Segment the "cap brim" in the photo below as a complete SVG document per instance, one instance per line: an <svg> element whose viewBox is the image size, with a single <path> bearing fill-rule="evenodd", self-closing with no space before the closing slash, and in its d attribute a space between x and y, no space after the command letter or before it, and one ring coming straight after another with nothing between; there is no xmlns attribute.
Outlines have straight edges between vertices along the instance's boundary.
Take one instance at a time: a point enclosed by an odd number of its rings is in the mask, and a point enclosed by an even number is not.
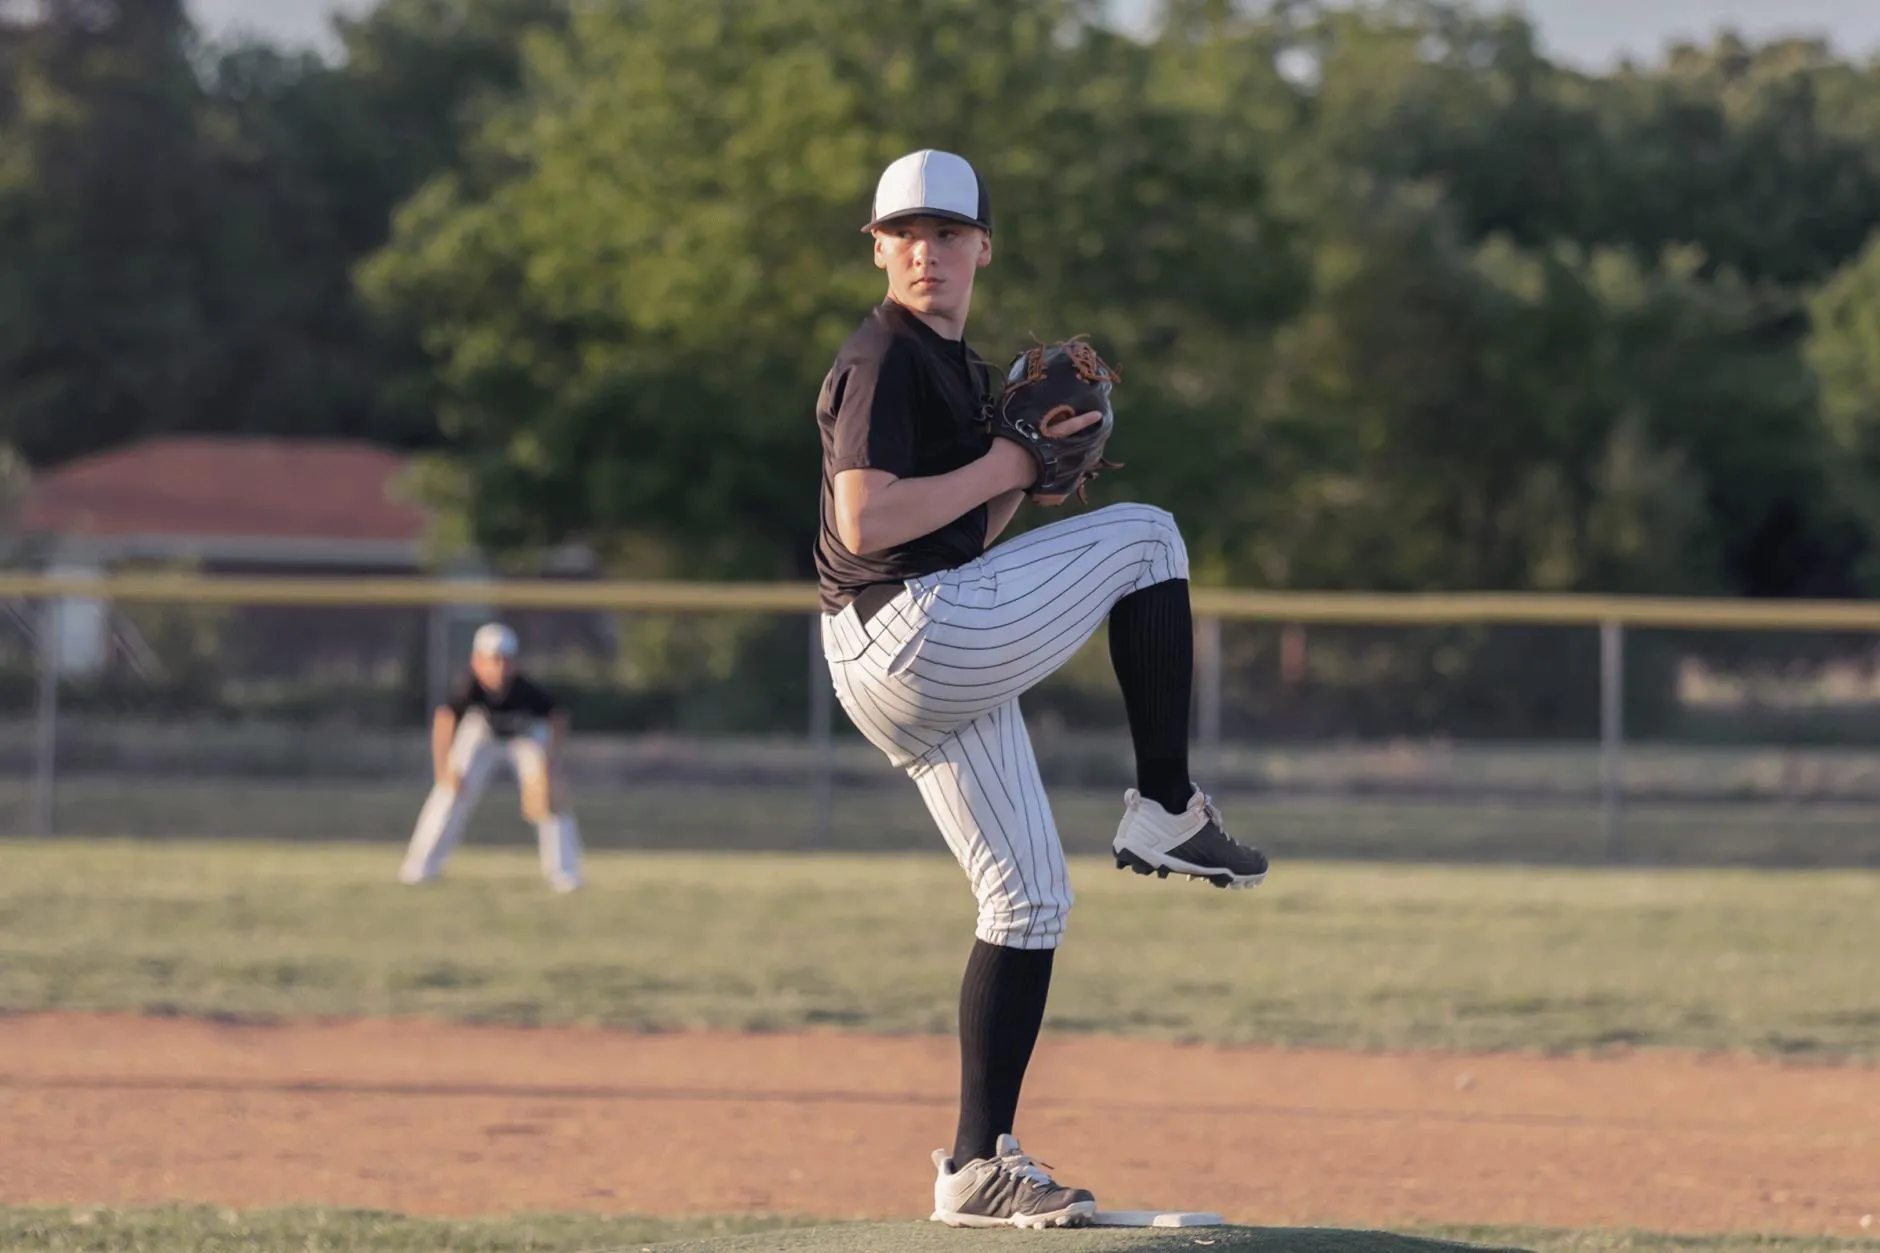
<svg viewBox="0 0 1880 1253"><path fill-rule="evenodd" d="M931 218L955 222L990 231L990 225L971 216L944 209L921 208L900 211L875 219L861 228L862 233L869 233L893 223L919 218Z"/></svg>

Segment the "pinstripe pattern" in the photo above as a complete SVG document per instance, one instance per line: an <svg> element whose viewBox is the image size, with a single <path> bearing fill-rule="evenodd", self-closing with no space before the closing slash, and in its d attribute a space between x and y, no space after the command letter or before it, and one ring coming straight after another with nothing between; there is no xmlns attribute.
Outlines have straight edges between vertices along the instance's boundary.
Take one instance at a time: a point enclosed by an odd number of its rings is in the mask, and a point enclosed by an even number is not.
<svg viewBox="0 0 1880 1253"><path fill-rule="evenodd" d="M1019 705L1019 697L1068 661L1100 627L1118 598L1188 572L1186 548L1170 514L1149 506L1124 503L1052 524L995 547L973 562L917 579L864 626L851 607L823 621L824 645L838 699L863 735L911 778L972 886L979 904L978 937L990 943L1035 950L1058 945L1073 898L1060 842Z"/></svg>

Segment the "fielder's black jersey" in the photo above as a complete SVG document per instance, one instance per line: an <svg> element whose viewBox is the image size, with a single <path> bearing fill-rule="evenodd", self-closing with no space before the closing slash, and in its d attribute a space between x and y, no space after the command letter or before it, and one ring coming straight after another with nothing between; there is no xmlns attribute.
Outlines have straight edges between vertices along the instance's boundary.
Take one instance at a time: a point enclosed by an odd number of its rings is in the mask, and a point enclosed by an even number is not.
<svg viewBox="0 0 1880 1253"><path fill-rule="evenodd" d="M837 473L872 467L902 478L938 476L965 466L986 454L993 438L981 425L985 406L996 393L995 371L962 340L949 340L890 299L874 309L842 347L822 386L816 410L822 445L821 520L815 555L824 612L836 613L870 585L893 584L960 565L981 555L985 546L989 514L984 504L935 531L882 552L860 555L848 551L835 527L833 482Z"/></svg>
<svg viewBox="0 0 1880 1253"><path fill-rule="evenodd" d="M472 669L466 667L452 684L446 705L460 721L471 707L479 708L486 716L493 732L499 737L507 739L528 732L536 722L554 713L557 708L554 698L543 688L520 673L512 673L501 691L492 692L480 682Z"/></svg>

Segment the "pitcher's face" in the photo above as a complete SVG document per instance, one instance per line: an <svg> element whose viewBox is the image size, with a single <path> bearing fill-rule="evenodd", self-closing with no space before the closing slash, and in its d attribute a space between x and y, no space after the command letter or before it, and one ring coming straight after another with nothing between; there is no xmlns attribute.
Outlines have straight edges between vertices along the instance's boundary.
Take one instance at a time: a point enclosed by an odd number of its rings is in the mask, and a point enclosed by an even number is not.
<svg viewBox="0 0 1880 1253"><path fill-rule="evenodd" d="M892 222L874 231L874 263L888 275L890 296L899 304L917 313L932 315L952 321L962 321L970 305L976 271L990 263L992 252L991 235L982 229L945 218L917 217Z"/></svg>

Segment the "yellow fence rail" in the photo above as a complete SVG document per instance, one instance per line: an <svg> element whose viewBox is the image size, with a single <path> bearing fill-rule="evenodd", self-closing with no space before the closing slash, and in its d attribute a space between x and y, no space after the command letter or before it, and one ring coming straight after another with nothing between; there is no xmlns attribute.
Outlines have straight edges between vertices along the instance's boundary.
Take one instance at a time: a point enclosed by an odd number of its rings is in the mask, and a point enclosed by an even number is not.
<svg viewBox="0 0 1880 1253"><path fill-rule="evenodd" d="M1196 588L1196 706L1199 746L1204 754L1220 751L1223 695L1221 627L1224 621L1269 622L1298 628L1313 625L1439 626L1526 625L1597 629L1599 641L1600 791L1608 854L1617 855L1622 829L1624 730L1624 635L1629 628L1880 633L1880 601L1782 601L1561 594L1458 593L1422 594L1291 592ZM122 573L92 577L27 573L0 573L0 597L37 602L46 613L60 600L272 606L488 607L497 612L523 609L631 613L782 613L809 616L810 739L823 750L815 774L819 831L828 829L831 780L828 756L834 711L821 653L817 589L808 583L732 583L431 577L243 577L179 573ZM58 689L53 653L42 653L33 808L36 832L51 834ZM42 633L41 649L56 648L51 631Z"/></svg>
<svg viewBox="0 0 1880 1253"><path fill-rule="evenodd" d="M85 598L131 602L313 606L408 606L493 605L514 609L639 612L741 612L814 613L819 601L811 584L346 577L331 578L116 574L94 578L15 573L0 576L0 596L17 599ZM1296 624L1621 626L1631 628L1880 632L1880 601L1780 601L1536 593L1459 593L1413 594L1305 592L1196 588L1193 601L1197 617Z"/></svg>

